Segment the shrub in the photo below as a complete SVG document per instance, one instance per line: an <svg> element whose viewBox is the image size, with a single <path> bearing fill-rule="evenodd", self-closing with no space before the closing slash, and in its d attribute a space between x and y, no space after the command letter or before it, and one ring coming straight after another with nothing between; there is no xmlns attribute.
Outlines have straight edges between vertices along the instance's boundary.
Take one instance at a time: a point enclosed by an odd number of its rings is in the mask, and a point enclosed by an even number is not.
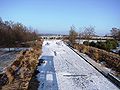
<svg viewBox="0 0 120 90"><path fill-rule="evenodd" d="M89 43L89 47L90 46L96 47L96 43L93 41Z"/></svg>
<svg viewBox="0 0 120 90"><path fill-rule="evenodd" d="M118 44L116 40L106 40L106 42L96 42L98 43L93 42L89 43L89 47L90 46L96 47L100 49L107 50L105 51L110 51L112 49L117 49L115 48L119 45ZM87 43L89 42L84 42L84 45L88 45Z"/></svg>
<svg viewBox="0 0 120 90"><path fill-rule="evenodd" d="M83 44L88 46L89 45L89 41L84 41Z"/></svg>

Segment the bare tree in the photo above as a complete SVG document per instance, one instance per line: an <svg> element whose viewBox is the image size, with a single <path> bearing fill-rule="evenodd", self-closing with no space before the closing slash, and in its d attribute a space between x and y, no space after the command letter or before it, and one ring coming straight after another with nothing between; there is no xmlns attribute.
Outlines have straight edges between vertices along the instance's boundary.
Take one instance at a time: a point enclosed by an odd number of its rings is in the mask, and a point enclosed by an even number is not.
<svg viewBox="0 0 120 90"><path fill-rule="evenodd" d="M74 45L78 34L77 33L75 30L75 27L73 26L70 27L69 36L69 40L72 45Z"/></svg>
<svg viewBox="0 0 120 90"><path fill-rule="evenodd" d="M80 30L78 35L79 39L79 44L80 42L80 40L84 38L84 34L83 30L86 29L84 27L80 27L79 30Z"/></svg>
<svg viewBox="0 0 120 90"><path fill-rule="evenodd" d="M88 40L87 44L89 45L89 41L91 39L95 34L95 30L93 26L88 26L90 27L84 27L83 31L84 30L85 31L81 32L81 37L87 40Z"/></svg>
<svg viewBox="0 0 120 90"><path fill-rule="evenodd" d="M114 28L113 29L112 27L111 34L113 37L114 38L120 40L120 29Z"/></svg>
<svg viewBox="0 0 120 90"><path fill-rule="evenodd" d="M82 33L84 38L88 40L92 38L95 34L95 30L94 27L90 26L89 27L85 27L83 33Z"/></svg>

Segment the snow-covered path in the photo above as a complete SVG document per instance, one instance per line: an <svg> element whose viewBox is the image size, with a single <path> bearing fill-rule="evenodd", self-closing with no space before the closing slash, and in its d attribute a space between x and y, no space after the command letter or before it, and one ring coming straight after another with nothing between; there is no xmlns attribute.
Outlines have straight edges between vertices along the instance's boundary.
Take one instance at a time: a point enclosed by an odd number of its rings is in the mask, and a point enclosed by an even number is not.
<svg viewBox="0 0 120 90"><path fill-rule="evenodd" d="M119 90L117 87L108 80L101 74L97 71L90 65L80 57L68 47L61 41L57 40L53 40L55 41L44 41L43 46L43 52L40 58L45 60L45 62L40 66L38 66L38 70L41 72L37 75L39 82L40 80L40 85L38 89L39 90Z"/></svg>

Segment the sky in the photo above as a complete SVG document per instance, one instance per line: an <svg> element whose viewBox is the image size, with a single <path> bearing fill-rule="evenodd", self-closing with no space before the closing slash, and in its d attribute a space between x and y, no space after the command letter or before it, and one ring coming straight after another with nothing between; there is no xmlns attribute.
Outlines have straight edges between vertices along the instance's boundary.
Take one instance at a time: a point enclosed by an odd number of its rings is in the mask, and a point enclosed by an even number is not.
<svg viewBox="0 0 120 90"><path fill-rule="evenodd" d="M95 27L95 31L97 35L102 35L110 33L111 28L116 27L116 28L120 28L120 0L0 0L0 16L3 20L8 21L10 20L15 22L19 22L27 26L28 27L32 27L38 30L39 33L45 33L64 34L68 34L70 29L70 26L74 25L76 27L76 31L79 32L84 30L81 28L91 26Z"/></svg>

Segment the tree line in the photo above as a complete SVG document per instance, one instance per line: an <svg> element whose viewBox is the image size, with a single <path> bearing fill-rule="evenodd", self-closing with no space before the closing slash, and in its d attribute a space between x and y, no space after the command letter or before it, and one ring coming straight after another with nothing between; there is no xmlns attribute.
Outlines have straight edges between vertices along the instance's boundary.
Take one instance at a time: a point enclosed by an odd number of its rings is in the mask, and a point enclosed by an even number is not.
<svg viewBox="0 0 120 90"><path fill-rule="evenodd" d="M73 26L71 26L69 32L69 37L68 37L71 44L74 45L76 43L76 39L80 39L83 38L89 41L94 35L95 37L95 32L94 27L90 26L88 27L84 27L83 30L85 31L81 32L78 32L80 33L76 32L76 28Z"/></svg>
<svg viewBox="0 0 120 90"><path fill-rule="evenodd" d="M95 33L95 28L92 26L84 27L82 32L78 32L80 33L76 32L76 28L73 26L71 26L69 32L69 37L68 38L71 43L74 44L76 39L85 39L89 41L91 39L92 39L93 36L97 36ZM120 29L116 28L112 28L112 30L110 30L110 36L114 38L115 40L120 41Z"/></svg>
<svg viewBox="0 0 120 90"><path fill-rule="evenodd" d="M0 46L3 47L14 47L21 44L21 43L35 40L38 38L38 34L37 33L34 29L30 28L28 28L24 25L21 23L17 23L19 22L15 23L11 21L3 21L0 17Z"/></svg>
<svg viewBox="0 0 120 90"><path fill-rule="evenodd" d="M95 34L95 30L93 26L85 27L83 28L83 32L78 32L80 33L76 32L76 28L73 26L72 26L69 31L69 35L68 40L69 38L69 44L70 46L74 46L75 43L76 45L76 39L81 40L79 39L83 39L88 40L83 43L84 44L88 46L91 46L96 47L100 49L105 49L103 50L110 51L112 49L116 49L116 48L118 45L118 41L120 41L120 29L116 28L112 28L112 30L110 30L111 35L109 35L115 39L111 40L106 40L106 42L101 42L99 41L95 43L96 42L89 42L90 38L91 40L93 36L98 36L96 35Z"/></svg>

